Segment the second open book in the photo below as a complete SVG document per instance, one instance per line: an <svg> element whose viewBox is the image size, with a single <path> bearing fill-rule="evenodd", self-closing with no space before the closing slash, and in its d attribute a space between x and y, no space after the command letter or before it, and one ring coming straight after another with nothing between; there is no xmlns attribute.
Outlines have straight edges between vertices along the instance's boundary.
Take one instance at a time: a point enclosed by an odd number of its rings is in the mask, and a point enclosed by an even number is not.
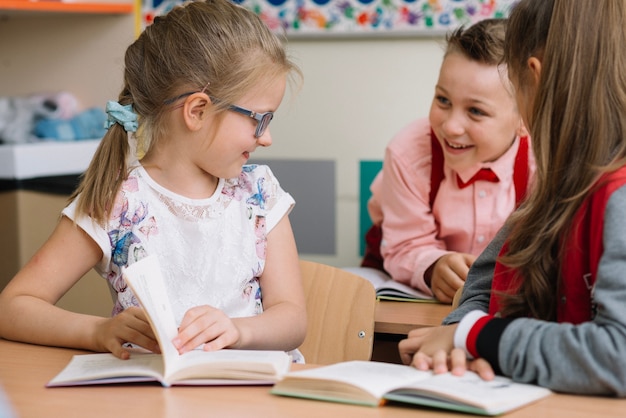
<svg viewBox="0 0 626 418"><path fill-rule="evenodd" d="M290 356L282 351L240 350L222 350L209 352L198 349L180 355L171 342L178 332L171 306L156 256L148 256L125 269L124 278L144 309L158 341L162 354L140 353L132 353L129 360L121 360L108 353L75 355L67 366L48 383L48 387L148 381L159 381L163 386L184 385L272 384L284 375L289 369L291 362Z"/></svg>
<svg viewBox="0 0 626 418"><path fill-rule="evenodd" d="M436 375L429 371L421 371L406 365L368 361L348 361L317 368L291 372L273 386L271 392L276 395L288 396L326 401L356 404L367 406L378 406L390 402L408 405L417 405L458 411L482 415L498 415L534 402L551 394L550 390L542 387L514 382L507 378L497 376L494 380L488 381L482 380L477 374L468 371L463 376L455 376L449 373Z"/></svg>
<svg viewBox="0 0 626 418"><path fill-rule="evenodd" d="M369 281L374 287L376 291L376 297L380 300L385 300L409 302L434 303L438 303L437 299L421 291L394 280L384 272L374 268L352 267L346 267L345 270L362 277Z"/></svg>

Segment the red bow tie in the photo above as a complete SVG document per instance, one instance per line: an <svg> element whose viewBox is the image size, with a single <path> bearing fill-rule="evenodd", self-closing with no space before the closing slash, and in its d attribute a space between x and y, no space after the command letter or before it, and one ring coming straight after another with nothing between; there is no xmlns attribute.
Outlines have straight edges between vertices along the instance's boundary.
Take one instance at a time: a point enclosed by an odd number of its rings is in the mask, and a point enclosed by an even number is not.
<svg viewBox="0 0 626 418"><path fill-rule="evenodd" d="M493 182L499 182L497 175L489 168L482 168L469 180L465 184L457 174L457 183L459 188L464 188L470 185L476 181L481 180Z"/></svg>

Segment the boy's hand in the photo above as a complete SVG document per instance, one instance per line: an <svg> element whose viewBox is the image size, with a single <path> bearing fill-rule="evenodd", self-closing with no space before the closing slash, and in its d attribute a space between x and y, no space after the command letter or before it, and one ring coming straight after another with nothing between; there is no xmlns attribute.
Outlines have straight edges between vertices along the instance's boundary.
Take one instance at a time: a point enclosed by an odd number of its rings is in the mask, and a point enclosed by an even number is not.
<svg viewBox="0 0 626 418"><path fill-rule="evenodd" d="M457 290L462 287L466 279L471 265L475 260L476 256L464 253L450 253L441 257L433 264L430 283L431 289L435 297L441 302L451 304Z"/></svg>

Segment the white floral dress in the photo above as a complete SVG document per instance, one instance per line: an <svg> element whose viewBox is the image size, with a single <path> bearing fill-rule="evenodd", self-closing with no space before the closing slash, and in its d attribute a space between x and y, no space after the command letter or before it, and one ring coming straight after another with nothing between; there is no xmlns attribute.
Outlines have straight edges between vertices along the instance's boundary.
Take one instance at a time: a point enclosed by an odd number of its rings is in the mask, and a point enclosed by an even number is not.
<svg viewBox="0 0 626 418"><path fill-rule="evenodd" d="M206 199L190 199L176 194L164 188L152 179L141 165L132 169L117 195L113 209L105 225L98 225L89 217L75 217L75 201L63 210L63 214L73 220L95 240L103 251L102 260L95 268L100 275L108 280L109 287L117 294L112 314L116 314L131 306L138 306L138 302L122 278L122 269L150 254L157 254L165 278L167 291L172 304L176 322L180 323L186 311L194 306L209 305L222 310L231 317L243 317L257 315L263 311L262 298L259 280L265 264L266 236L279 221L290 212L295 203L294 199L281 188L268 166L246 165L237 179L220 179L214 195Z"/></svg>

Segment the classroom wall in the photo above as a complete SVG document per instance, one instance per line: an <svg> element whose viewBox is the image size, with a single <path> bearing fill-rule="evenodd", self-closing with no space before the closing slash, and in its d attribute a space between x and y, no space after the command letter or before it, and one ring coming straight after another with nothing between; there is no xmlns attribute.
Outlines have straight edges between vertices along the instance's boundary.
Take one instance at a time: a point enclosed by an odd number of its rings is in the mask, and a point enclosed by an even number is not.
<svg viewBox="0 0 626 418"><path fill-rule="evenodd" d="M304 86L294 95L289 92L271 125L273 144L269 149L258 149L254 158L269 159L296 159L334 161L336 178L335 231L335 254L301 253L302 258L342 267L356 265L360 262L359 245L359 161L364 160L379 160L383 158L385 145L398 130L414 118L427 116L442 57L444 41L443 37L413 37L409 38L370 38L289 40L288 46L292 56L304 71ZM301 191L287 190L295 194Z"/></svg>
<svg viewBox="0 0 626 418"><path fill-rule="evenodd" d="M320 174L318 187L308 179L302 187L295 187L290 174L277 173L298 202L292 216L296 238L300 243L302 258L338 266L353 266L359 264L359 164L361 160L382 160L386 144L397 131L415 117L427 116L442 56L444 40L442 36L423 37L415 36L402 38L372 37L288 39L288 51L304 72L304 83L300 92L289 91L271 126L274 143L270 148L258 150L252 158L267 161L285 160L276 169L298 167L298 162L305 160L306 169L300 174L312 177L311 170L330 170ZM84 106L104 106L106 100L115 99L120 91L124 51L133 38L133 16L49 15L36 15L5 16L0 22L0 96L29 94L35 92L66 90L76 95ZM327 214L328 199L333 199L334 213ZM320 233L322 250L314 243ZM327 245L329 235L334 241L333 245Z"/></svg>
<svg viewBox="0 0 626 418"><path fill-rule="evenodd" d="M127 47L135 39L134 16L130 14L119 15L111 14L55 13L4 13L0 11L0 97L11 96L25 96L29 94L64 91L70 92L79 100L81 108L96 106L104 107L107 100L116 99L122 87L123 79L124 53Z"/></svg>

